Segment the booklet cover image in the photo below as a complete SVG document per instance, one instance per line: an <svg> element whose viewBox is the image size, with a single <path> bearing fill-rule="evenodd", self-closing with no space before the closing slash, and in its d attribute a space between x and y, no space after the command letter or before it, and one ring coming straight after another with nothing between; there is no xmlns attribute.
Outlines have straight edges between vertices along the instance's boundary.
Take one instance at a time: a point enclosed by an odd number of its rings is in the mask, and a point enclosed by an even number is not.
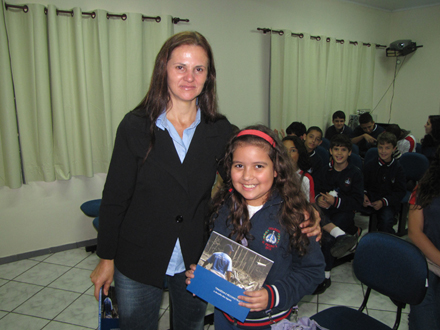
<svg viewBox="0 0 440 330"><path fill-rule="evenodd" d="M102 288L100 289L99 304L99 325L98 330L119 330L119 323L118 306L115 291L115 286L110 286L109 290L108 295L103 294Z"/></svg>
<svg viewBox="0 0 440 330"><path fill-rule="evenodd" d="M187 288L191 292L232 316L243 322L249 312L249 309L238 305L239 301L237 297L245 291L255 291L261 288L272 266L273 261L255 252L216 232L212 232L200 259L194 272L195 278L193 278Z"/></svg>

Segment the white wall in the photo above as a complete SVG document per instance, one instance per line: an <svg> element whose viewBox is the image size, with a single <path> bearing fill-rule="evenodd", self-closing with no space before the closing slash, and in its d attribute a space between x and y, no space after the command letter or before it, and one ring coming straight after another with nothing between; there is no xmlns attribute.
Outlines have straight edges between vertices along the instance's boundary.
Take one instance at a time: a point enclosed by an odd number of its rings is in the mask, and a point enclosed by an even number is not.
<svg viewBox="0 0 440 330"><path fill-rule="evenodd" d="M175 32L186 30L197 30L206 36L213 47L217 69L219 102L222 111L232 122L240 127L256 123L267 124L268 115L269 65L269 36L259 32L257 28L289 29L294 32L307 32L313 35L325 35L349 40L376 43L386 45L396 37L394 16L405 13L392 13L373 9L350 3L333 0L189 0L185 1L175 0L109 0L105 1L93 0L54 0L44 1L30 0L27 2L50 3L63 10L78 7L85 11L101 8L115 13L140 12L149 16L169 14L177 17L190 19L190 23L181 23L175 26ZM0 257L6 256L89 239L96 235L91 227L90 220L81 214L78 207L86 199L100 198L105 176L98 176L91 179L75 178L67 182L44 183L33 183L16 190L0 187ZM379 99L391 79L393 66L385 56L385 50L378 50L378 64L376 68L375 101ZM403 35L419 42L422 38L413 31L411 35ZM385 105L376 110L381 120L386 110ZM424 109L426 104L436 103L438 112L438 101L422 99ZM432 88L420 80L420 89ZM434 25L438 16L433 15L429 19ZM21 4L19 0L8 0L8 3ZM422 28L419 34L425 34L427 28ZM414 57L426 50L421 48Z"/></svg>

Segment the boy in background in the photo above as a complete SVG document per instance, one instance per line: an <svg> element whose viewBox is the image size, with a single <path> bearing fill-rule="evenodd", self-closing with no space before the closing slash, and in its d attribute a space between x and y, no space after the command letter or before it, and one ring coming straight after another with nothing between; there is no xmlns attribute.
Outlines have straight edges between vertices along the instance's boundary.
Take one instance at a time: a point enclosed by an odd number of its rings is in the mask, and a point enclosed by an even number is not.
<svg viewBox="0 0 440 330"><path fill-rule="evenodd" d="M282 139L287 136L295 136L299 137L302 141L305 139L306 133L306 127L302 122L296 122L298 121L293 122L287 127L285 133L283 129L282 128L280 133L278 130L274 129L274 132Z"/></svg>
<svg viewBox="0 0 440 330"><path fill-rule="evenodd" d="M355 211L361 209L363 200L363 179L362 174L359 168L348 162L348 158L351 154L352 146L351 140L347 135L339 134L333 137L330 143L330 147L331 161L318 172L315 182L316 201L323 211L324 215L328 218L325 222L330 222L339 227L345 232L351 235L360 235L360 229L355 226L354 221ZM326 263L325 274L325 279L317 288L313 294L318 294L323 293L331 284L330 272L333 266L335 259L331 254L331 250L337 240L325 231L323 231L322 248Z"/></svg>
<svg viewBox="0 0 440 330"><path fill-rule="evenodd" d="M364 166L364 184L365 188L364 193L363 212L369 214L377 213L377 229L380 231L395 234L394 227L394 218L399 209L400 203L406 192L406 181L403 168L397 160L393 158L393 153L396 149L397 139L394 134L388 132L384 132L379 135L377 140L378 148L378 157L370 160Z"/></svg>
<svg viewBox="0 0 440 330"><path fill-rule="evenodd" d="M345 126L346 117L344 112L340 110L337 111L332 114L332 121L333 125L329 127L326 131L325 136L326 139L331 140L332 137L337 134L344 134L348 136L352 135L352 129L346 125Z"/></svg>
<svg viewBox="0 0 440 330"><path fill-rule="evenodd" d="M379 134L385 130L383 128L375 123L370 113L364 113L359 116L359 121L360 125L355 128L352 133L350 137L353 144L357 144L359 147L359 153L361 157L364 157L367 150L372 147L376 147L376 140Z"/></svg>
<svg viewBox="0 0 440 330"><path fill-rule="evenodd" d="M322 135L323 137L322 131L319 127L315 126L311 126L307 131L305 135L304 144L309 155L312 167L309 171L313 178L316 173L320 170L323 165L320 157L315 150L322 142Z"/></svg>

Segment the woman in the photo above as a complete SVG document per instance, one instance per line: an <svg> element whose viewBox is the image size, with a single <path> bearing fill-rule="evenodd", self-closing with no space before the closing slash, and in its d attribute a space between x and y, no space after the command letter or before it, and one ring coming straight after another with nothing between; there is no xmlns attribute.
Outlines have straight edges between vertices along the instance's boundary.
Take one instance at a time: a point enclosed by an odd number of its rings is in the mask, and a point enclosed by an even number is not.
<svg viewBox="0 0 440 330"><path fill-rule="evenodd" d="M173 303L173 324L176 329L201 329L207 304L186 292L184 272L192 263L196 263L204 247L206 230L205 219L211 188L215 178L219 160L223 157L224 147L232 131L228 120L218 113L215 84L216 75L212 51L206 39L197 32L184 32L175 35L166 41L157 56L149 90L146 96L139 106L125 116L118 129L112 159L103 193L100 215L97 255L102 259L91 276L97 298L101 285L106 291L114 277L119 308L121 329L131 329L141 325L146 329L157 329L164 277L167 273L170 296Z"/></svg>
<svg viewBox="0 0 440 330"><path fill-rule="evenodd" d="M424 137L421 141L422 151L423 154L428 157L430 163L434 157L437 148L440 144L440 115L431 115L428 119L426 124L424 126L426 135Z"/></svg>
<svg viewBox="0 0 440 330"><path fill-rule="evenodd" d="M438 148L432 162L430 167L421 180L410 200L411 205L408 220L408 236L412 241L425 255L428 261L429 275L428 289L424 299L420 305L411 305L409 317L409 329L440 329L440 220L438 216L440 209L440 187L438 183L440 180L440 148Z"/></svg>
<svg viewBox="0 0 440 330"><path fill-rule="evenodd" d="M102 259L91 275L97 299L101 286L106 293L114 277L119 309L121 329L157 329L159 311L165 274L173 307L173 329L202 329L206 303L190 294L186 289L184 272L192 264L197 263L205 244L207 236L207 213L211 190L217 171L224 172L219 163L224 154L224 149L232 130L230 123L217 110L216 85L216 74L211 47L205 38L197 32L182 32L171 37L165 42L157 56L148 93L139 106L125 116L118 128L114 149L101 204L97 254Z"/></svg>

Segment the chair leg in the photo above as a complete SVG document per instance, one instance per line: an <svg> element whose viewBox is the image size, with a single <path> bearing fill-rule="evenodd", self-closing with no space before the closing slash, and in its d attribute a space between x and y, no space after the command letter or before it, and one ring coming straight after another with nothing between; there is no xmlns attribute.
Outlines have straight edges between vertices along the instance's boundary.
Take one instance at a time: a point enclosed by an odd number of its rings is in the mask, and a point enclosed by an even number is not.
<svg viewBox="0 0 440 330"><path fill-rule="evenodd" d="M369 233L377 231L377 224L378 220L377 219L377 214L375 213L371 213L369 219L369 226L368 231Z"/></svg>
<svg viewBox="0 0 440 330"><path fill-rule="evenodd" d="M407 203L405 203L401 205L401 209L399 215L398 227L397 236L401 237L402 236L406 235L408 231L406 228L407 218L409 210L409 204Z"/></svg>

